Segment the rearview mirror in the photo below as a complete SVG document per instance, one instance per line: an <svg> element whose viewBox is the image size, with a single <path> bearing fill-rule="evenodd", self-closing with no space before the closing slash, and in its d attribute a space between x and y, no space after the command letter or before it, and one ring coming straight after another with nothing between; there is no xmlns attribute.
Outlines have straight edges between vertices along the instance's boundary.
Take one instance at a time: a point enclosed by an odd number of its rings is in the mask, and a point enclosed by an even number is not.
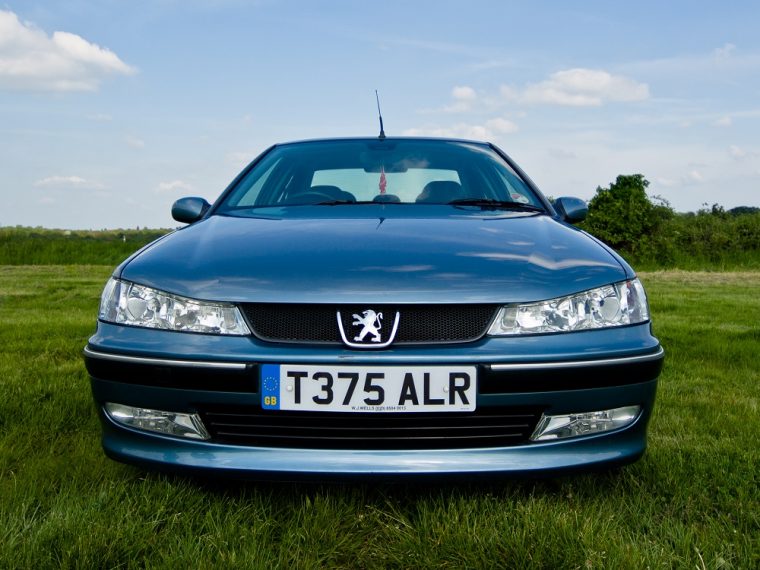
<svg viewBox="0 0 760 570"><path fill-rule="evenodd" d="M174 202L171 212L174 220L184 223L192 223L201 219L211 205L205 199L198 197L185 197Z"/></svg>
<svg viewBox="0 0 760 570"><path fill-rule="evenodd" d="M567 222L572 224L580 222L584 220L588 213L588 207L585 201L572 197L561 197L556 199L553 205L555 209L562 219Z"/></svg>

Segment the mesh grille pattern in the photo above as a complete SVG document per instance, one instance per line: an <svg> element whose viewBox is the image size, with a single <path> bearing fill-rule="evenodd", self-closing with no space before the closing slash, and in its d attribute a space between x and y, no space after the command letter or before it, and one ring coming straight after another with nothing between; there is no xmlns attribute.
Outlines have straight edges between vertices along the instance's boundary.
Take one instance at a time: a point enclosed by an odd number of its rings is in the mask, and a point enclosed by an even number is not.
<svg viewBox="0 0 760 570"><path fill-rule="evenodd" d="M516 445L527 442L540 417L542 410L535 408L520 408L514 407L482 408L470 413L346 413L265 411L257 407L225 407L202 411L203 421L215 442L249 446L265 446L316 449L416 449L469 448Z"/></svg>
<svg viewBox="0 0 760 570"><path fill-rule="evenodd" d="M255 335L264 340L279 342L341 342L334 307L326 305L274 304L243 304L242 309Z"/></svg>
<svg viewBox="0 0 760 570"><path fill-rule="evenodd" d="M498 306L490 304L446 305L319 305L293 304L243 304L241 307L255 335L261 339L274 342L309 343L327 343L338 344L342 343L337 320L337 312L340 311L344 329L350 341L360 328L353 326L353 314L359 314L369 308L383 314L381 333L384 341L392 329L396 312L401 313L394 344L404 344L425 343L432 344L466 342L477 340L485 334Z"/></svg>

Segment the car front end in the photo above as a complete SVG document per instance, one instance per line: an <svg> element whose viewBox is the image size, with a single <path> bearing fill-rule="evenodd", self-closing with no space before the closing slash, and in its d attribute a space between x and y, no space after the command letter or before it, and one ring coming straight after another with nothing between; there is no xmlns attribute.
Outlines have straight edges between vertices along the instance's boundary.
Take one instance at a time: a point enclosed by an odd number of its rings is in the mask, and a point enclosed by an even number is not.
<svg viewBox="0 0 760 570"><path fill-rule="evenodd" d="M119 266L104 290L96 331L85 349L85 359L103 428L103 447L111 458L145 467L258 478L505 474L533 474L626 464L643 455L664 350L652 333L646 294L629 266L609 248L568 224L514 165L490 146L448 141L360 140L328 142L327 159L319 142L294 144L298 151L309 150L285 177L286 161L271 149L244 171L212 208L199 208L196 221L154 243ZM470 160L503 160L510 171L500 179L510 191L510 202L466 194L489 183L474 178L489 167L446 171L441 146L473 153ZM270 186L280 192L296 183L309 158L326 167L308 170L306 190L279 203L258 204ZM328 188L361 188L364 177L376 180L379 199L350 201L340 194L324 198ZM387 199L386 186L413 184L415 199ZM344 155L358 156L362 170L342 163ZM451 191L459 194L441 199L430 196Z"/></svg>

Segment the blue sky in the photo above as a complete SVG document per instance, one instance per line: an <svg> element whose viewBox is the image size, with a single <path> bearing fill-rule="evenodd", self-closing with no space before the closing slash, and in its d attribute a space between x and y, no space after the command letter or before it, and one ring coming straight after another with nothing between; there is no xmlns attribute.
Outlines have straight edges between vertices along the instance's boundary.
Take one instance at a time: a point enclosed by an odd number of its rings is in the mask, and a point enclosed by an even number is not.
<svg viewBox="0 0 760 570"><path fill-rule="evenodd" d="M452 136L490 140L510 154L549 196L574 195L587 199L621 173L643 173L651 183L650 194L663 196L679 211L695 210L706 204L760 206L760 4L753 2L620 2L394 1L190 0L0 1L0 224L70 228L171 227L170 203L187 194L214 200L242 167L273 142L329 136L375 135L378 130L373 89L380 92L387 135Z"/></svg>

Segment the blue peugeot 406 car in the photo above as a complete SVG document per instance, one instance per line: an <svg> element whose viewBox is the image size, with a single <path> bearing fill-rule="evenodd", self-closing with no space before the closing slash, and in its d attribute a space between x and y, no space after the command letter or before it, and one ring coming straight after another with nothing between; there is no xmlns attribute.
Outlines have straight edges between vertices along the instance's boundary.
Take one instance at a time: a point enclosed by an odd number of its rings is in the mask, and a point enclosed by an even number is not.
<svg viewBox="0 0 760 570"><path fill-rule="evenodd" d="M247 167L212 206L200 198L184 198L173 204L173 218L189 224L140 250L117 268L103 291L96 331L84 351L103 428L103 447L111 458L143 466L254 477L506 473L533 473L631 462L642 455L664 352L652 334L646 294L631 268L612 249L571 225L586 215L583 201L561 197L551 204L520 169L494 145L466 141L411 138L368 138L300 142L273 146Z"/></svg>

